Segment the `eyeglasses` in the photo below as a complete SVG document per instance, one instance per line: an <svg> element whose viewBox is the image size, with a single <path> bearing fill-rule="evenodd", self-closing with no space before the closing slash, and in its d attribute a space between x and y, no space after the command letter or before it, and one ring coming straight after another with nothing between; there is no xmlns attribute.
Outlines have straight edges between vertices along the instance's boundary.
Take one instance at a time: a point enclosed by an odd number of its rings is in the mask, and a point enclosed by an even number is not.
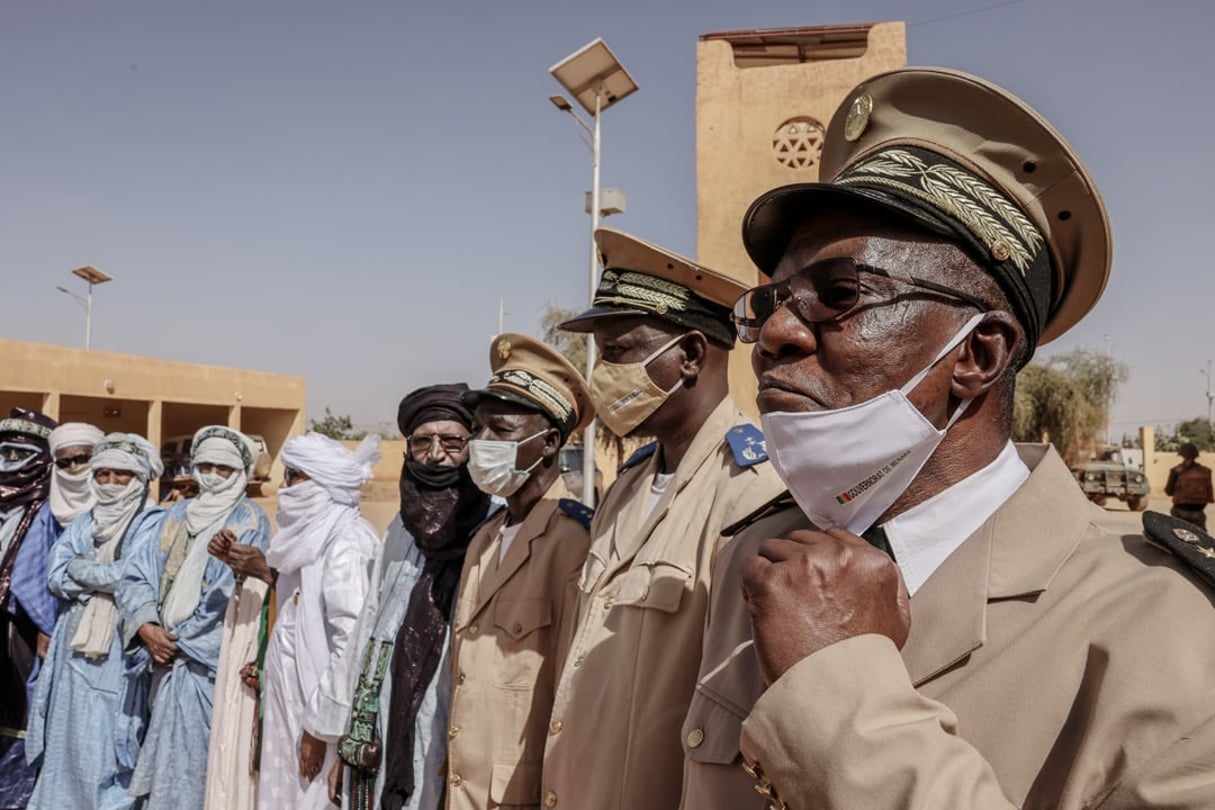
<svg viewBox="0 0 1215 810"><path fill-rule="evenodd" d="M470 439L469 435L445 434L411 434L407 439L410 451L417 454L429 451L437 440L442 450L449 454L456 454L462 451Z"/></svg>
<svg viewBox="0 0 1215 810"><path fill-rule="evenodd" d="M763 325L779 309L791 301L798 316L808 323L821 323L842 317L857 305L861 297L860 272L875 275L927 290L971 305L983 312L990 311L990 305L966 293L920 278L896 273L859 262L847 257L839 257L813 263L787 280L753 288L742 295L736 303L732 315L739 339L742 343L755 343L759 338Z"/></svg>
<svg viewBox="0 0 1215 810"><path fill-rule="evenodd" d="M87 453L83 453L75 456L55 459L54 464L60 469L65 470L75 466L79 466L87 464L91 461L92 454Z"/></svg>

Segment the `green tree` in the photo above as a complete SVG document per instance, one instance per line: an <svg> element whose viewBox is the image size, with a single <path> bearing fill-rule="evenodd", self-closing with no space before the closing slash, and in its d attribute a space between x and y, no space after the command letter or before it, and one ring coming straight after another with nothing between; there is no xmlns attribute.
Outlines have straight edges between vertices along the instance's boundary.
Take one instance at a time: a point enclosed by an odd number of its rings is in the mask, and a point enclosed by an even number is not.
<svg viewBox="0 0 1215 810"><path fill-rule="evenodd" d="M325 416L319 420L311 420L309 424L310 431L319 433L335 440L360 440L367 435L365 431L355 431L351 418L348 414L339 416L332 413L327 405L325 411Z"/></svg>
<svg viewBox="0 0 1215 810"><path fill-rule="evenodd" d="M1162 428L1157 427L1156 438L1156 450L1175 452L1184 443L1194 443L1201 451L1208 451L1215 450L1215 434L1210 423L1204 418L1196 417L1178 423L1174 431L1170 433Z"/></svg>
<svg viewBox="0 0 1215 810"><path fill-rule="evenodd" d="M1105 429L1110 408L1121 385L1129 378L1127 366L1102 353L1080 349L1027 365L1018 375L1013 417L1013 436L1016 441L1051 441L1066 460L1075 462L1081 454L1094 448L1097 434Z"/></svg>

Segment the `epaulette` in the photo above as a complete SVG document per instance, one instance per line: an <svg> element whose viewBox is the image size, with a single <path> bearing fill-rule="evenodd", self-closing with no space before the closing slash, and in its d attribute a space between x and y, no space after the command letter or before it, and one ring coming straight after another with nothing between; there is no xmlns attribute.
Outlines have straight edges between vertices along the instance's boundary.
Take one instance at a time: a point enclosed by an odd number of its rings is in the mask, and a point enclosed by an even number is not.
<svg viewBox="0 0 1215 810"><path fill-rule="evenodd" d="M733 427L728 431L725 438L732 451L736 463L741 467L750 467L768 460L765 441L763 434L759 428L751 424L741 424Z"/></svg>
<svg viewBox="0 0 1215 810"><path fill-rule="evenodd" d="M643 461L652 455L658 448L658 442L654 441L643 446L636 451L618 467L617 474L622 473L632 467Z"/></svg>
<svg viewBox="0 0 1215 810"><path fill-rule="evenodd" d="M594 515L594 509L577 500L570 498L563 498L558 500L558 506L559 510L582 525L584 528L589 529Z"/></svg>
<svg viewBox="0 0 1215 810"><path fill-rule="evenodd" d="M469 534L469 538L476 534L479 530L492 520L500 513L506 509L506 504L500 504L495 508L491 509L487 515L477 524Z"/></svg>
<svg viewBox="0 0 1215 810"><path fill-rule="evenodd" d="M723 528L721 534L727 537L733 537L746 528L764 518L790 508L796 507L796 503L789 491L786 490L777 496L764 504L743 518Z"/></svg>
<svg viewBox="0 0 1215 810"><path fill-rule="evenodd" d="M1168 515L1155 512L1145 512L1143 516L1143 525L1145 536L1152 543L1168 551L1181 560L1207 584L1215 588L1215 539L1195 525Z"/></svg>

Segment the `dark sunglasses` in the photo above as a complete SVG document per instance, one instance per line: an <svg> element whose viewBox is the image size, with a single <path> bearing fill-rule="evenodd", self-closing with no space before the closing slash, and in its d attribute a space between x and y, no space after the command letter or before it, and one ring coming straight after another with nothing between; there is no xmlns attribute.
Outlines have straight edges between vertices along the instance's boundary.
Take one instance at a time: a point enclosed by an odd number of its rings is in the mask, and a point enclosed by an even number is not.
<svg viewBox="0 0 1215 810"><path fill-rule="evenodd" d="M471 437L452 434L443 434L415 435L411 434L407 439L411 452L420 453L429 450L437 440L444 451L451 453L458 453L462 451Z"/></svg>
<svg viewBox="0 0 1215 810"><path fill-rule="evenodd" d="M967 303L983 312L990 311L990 305L966 293L917 277L896 273L844 257L815 262L787 280L753 288L742 295L735 304L731 317L736 327L739 340L744 343L756 343L765 322L781 307L791 302L797 315L808 323L821 323L842 317L857 305L861 296L860 272L890 279Z"/></svg>
<svg viewBox="0 0 1215 810"><path fill-rule="evenodd" d="M60 469L66 470L73 466L88 464L91 460L93 455L86 453L71 457L59 458L54 461L55 465Z"/></svg>

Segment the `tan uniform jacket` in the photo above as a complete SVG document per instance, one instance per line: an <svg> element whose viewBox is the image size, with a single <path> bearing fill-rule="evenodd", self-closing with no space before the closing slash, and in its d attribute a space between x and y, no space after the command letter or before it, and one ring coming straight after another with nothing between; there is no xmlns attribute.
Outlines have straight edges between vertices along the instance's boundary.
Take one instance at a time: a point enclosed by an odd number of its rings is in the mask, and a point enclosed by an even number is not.
<svg viewBox="0 0 1215 810"><path fill-rule="evenodd" d="M560 507L559 500L572 497L559 477L526 517L499 565L500 529L507 517L503 509L474 534L465 561L453 624L452 656L453 680L449 719L447 809L467 810L540 806L540 770L558 670L572 635L576 609L576 583L590 543L587 527Z"/></svg>
<svg viewBox="0 0 1215 810"><path fill-rule="evenodd" d="M647 517L646 510L658 464L657 454L625 471L607 493L592 525L592 546L580 583L578 628L559 683L544 764L544 805L582 810L672 810L678 803L682 759L680 727L692 694L700 657L711 560L717 549L721 527L748 514L783 488L769 462L750 463L746 447L737 456L727 441L727 434L760 436L728 398L717 407L698 432L661 499Z"/></svg>
<svg viewBox="0 0 1215 810"><path fill-rule="evenodd" d="M764 539L810 525L797 509L784 511L745 530L721 559L705 658L687 726L703 729L705 745L690 751L683 806L700 810L741 810L766 806L755 798L756 781L742 771L739 747L758 772L759 787L779 797L772 806L808 810L1074 808L1215 808L1215 613L1210 592L1175 559L1087 502L1056 452L1041 446L1020 446L1018 451L1033 473L1024 485L932 575L911 600L912 630L901 654L887 638L868 634L831 645L796 664L765 692L758 672L746 610L739 593L738 566Z"/></svg>

